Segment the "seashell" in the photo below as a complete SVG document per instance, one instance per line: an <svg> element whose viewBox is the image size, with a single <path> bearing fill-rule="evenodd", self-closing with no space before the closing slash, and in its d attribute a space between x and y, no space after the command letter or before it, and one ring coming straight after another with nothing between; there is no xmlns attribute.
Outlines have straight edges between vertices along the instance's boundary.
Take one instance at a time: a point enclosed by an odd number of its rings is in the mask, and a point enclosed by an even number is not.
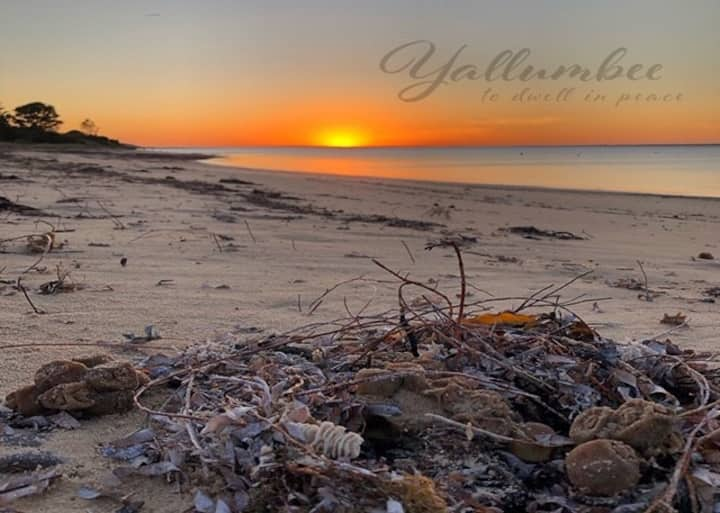
<svg viewBox="0 0 720 513"><path fill-rule="evenodd" d="M309 424L292 423L292 431L301 435L304 442L318 452L334 459L353 459L359 456L363 439L359 434L352 432L347 432L345 427L337 425L331 422L325 421L319 425Z"/></svg>
<svg viewBox="0 0 720 513"><path fill-rule="evenodd" d="M510 443L510 451L524 461L536 463L548 461L551 457L553 452L553 447L546 447L535 442L536 436L549 435L554 435L555 433L553 429L545 424L533 422L520 424L519 430L528 440L518 440Z"/></svg>

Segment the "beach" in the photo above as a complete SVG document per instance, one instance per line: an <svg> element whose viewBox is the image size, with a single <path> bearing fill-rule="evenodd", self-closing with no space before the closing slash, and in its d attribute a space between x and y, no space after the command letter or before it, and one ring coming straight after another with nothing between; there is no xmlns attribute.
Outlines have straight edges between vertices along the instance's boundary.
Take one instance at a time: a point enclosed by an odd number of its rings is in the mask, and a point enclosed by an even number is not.
<svg viewBox="0 0 720 513"><path fill-rule="evenodd" d="M0 396L28 382L39 366L52 360L102 352L129 361L160 350L169 351L200 341L281 332L310 323L398 308L397 280L372 260L457 299L461 285L455 253L446 249L425 250L427 242L457 233L476 241L463 254L469 301L476 311L500 311L517 307L530 295L549 286L561 287L561 300L573 302L571 309L603 336L630 343L661 335L682 347L714 351L719 342L720 309L710 290L720 286L720 260L697 257L703 252L720 259L720 199L427 182L278 172L210 165L198 160L198 155L72 147L0 145L0 195L11 202L0 211L0 345L5 347L0 365ZM56 430L46 436L41 447L65 457L64 478L45 495L15 503L20 511L44 512L86 511L88 505L76 497L77 487L96 479L113 464L97 454L98 445L129 433L142 424L144 416L137 412L92 419L75 431ZM172 512L187 506L189 496L179 496L174 488L137 478L132 484L149 511ZM25 235L55 232L54 245L50 251L29 252ZM125 341L152 324L162 338L130 346ZM47 295L37 291L61 275L69 290ZM686 326L661 324L664 315L687 315ZM112 503L94 502L92 512L114 511ZM554 297L535 311L551 311ZM408 299L421 299L422 291L408 291ZM19 276L30 300L16 286ZM2 454L18 450L5 444Z"/></svg>

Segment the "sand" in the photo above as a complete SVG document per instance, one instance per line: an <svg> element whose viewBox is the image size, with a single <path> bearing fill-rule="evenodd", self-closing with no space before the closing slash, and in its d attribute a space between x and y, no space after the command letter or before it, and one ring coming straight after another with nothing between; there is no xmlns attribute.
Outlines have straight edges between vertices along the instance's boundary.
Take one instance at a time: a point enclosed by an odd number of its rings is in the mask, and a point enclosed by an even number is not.
<svg viewBox="0 0 720 513"><path fill-rule="evenodd" d="M213 166L181 156L157 156L143 152L0 145L0 197L44 211L40 217L0 210L0 241L49 229L42 221L54 224L61 247L50 252L22 279L34 304L46 314L35 314L23 296L10 284L39 258L28 253L22 240L4 243L0 249L0 365L0 396L31 380L36 367L54 359L105 351L123 360L141 355L111 348L50 346L40 344L123 342L125 333L140 334L146 325L155 325L163 338L141 346L147 354L155 347L178 347L231 333L278 332L303 324L346 316L370 302L369 312L398 307L393 279L372 263L371 257L419 281L437 280L441 289L453 297L460 291L454 254L444 250L424 251L426 241L457 231L479 240L464 256L472 300L525 296L550 284L561 284L588 271L594 271L562 291L563 299L592 299L573 309L603 335L628 343L655 336L671 328L659 322L665 313L687 315L688 325L666 335L681 346L713 350L720 341L720 305L708 302L704 290L720 285L720 261L694 258L703 251L719 256L720 200L609 193L492 187L284 173ZM111 512L119 507L109 501L84 501L76 497L78 486L95 481L113 465L97 454L98 445L129 433L143 423L143 416L136 413L94 419L75 431L53 431L41 446L65 458L64 477L46 494L14 504L21 512ZM127 491L135 490L149 512L182 512L192 499L158 480L129 481ZM521 225L572 232L584 240L528 239L501 229ZM643 279L637 261L642 260L654 301L640 299L641 292L610 286L623 278ZM78 290L45 296L35 292L44 283L54 279L59 265ZM338 283L362 277L333 289L310 314L311 302ZM518 305L521 300L503 300L486 307L500 310ZM0 447L0 453L19 451L20 447Z"/></svg>

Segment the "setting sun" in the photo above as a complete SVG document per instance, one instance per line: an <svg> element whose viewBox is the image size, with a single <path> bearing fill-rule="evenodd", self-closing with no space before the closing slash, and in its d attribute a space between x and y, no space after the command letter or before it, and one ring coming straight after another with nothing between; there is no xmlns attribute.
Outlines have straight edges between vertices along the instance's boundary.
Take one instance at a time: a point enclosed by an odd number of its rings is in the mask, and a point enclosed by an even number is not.
<svg viewBox="0 0 720 513"><path fill-rule="evenodd" d="M368 145L369 139L366 135L356 130L346 129L332 129L321 132L316 136L315 141L316 145L340 148L359 147Z"/></svg>

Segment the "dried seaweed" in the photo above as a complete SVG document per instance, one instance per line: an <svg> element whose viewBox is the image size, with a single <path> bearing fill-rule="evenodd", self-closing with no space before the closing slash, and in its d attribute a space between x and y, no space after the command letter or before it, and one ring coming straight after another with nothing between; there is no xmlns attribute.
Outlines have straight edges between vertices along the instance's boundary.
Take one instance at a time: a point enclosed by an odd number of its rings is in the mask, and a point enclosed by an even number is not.
<svg viewBox="0 0 720 513"><path fill-rule="evenodd" d="M499 230L506 232L522 236L524 238L534 240L539 240L543 238L547 238L561 240L585 240L589 237L584 236L580 236L568 231L560 231L544 229L541 229L534 226L512 226Z"/></svg>
<svg viewBox="0 0 720 513"><path fill-rule="evenodd" d="M547 287L523 300L519 309L486 314L486 306L501 299L467 302L461 250L464 239L447 239L429 245L455 248L461 270L460 304L425 283L414 282L376 262L398 280L398 310L315 323L281 334L267 336L234 334L193 346L176 357L152 356L143 364L153 380L135 393L135 404L149 415L150 427L104 448L104 455L130 463L119 474L161 475L193 491L196 510L231 511L404 511L410 513L440 511L604 511L712 511L720 499L712 488L720 469L719 417L720 371L711 355L680 349L668 341L650 340L638 345L622 345L601 336L571 310L574 301L562 302L556 296L576 279L557 287ZM617 495L599 496L613 488L575 486L566 473L565 458L574 447L582 447L585 459L595 453L583 445L599 436L614 437L613 444L599 443L598 448L619 447L638 458L638 486L623 485ZM594 432L586 428L594 407L608 413L614 427ZM444 299L446 305L411 301L407 296L411 287ZM162 404L149 405L146 392L152 388L166 390Z"/></svg>
<svg viewBox="0 0 720 513"><path fill-rule="evenodd" d="M5 197L0 196L0 212L6 211L22 215L31 216L43 216L48 214L40 210L30 206L14 202Z"/></svg>
<svg viewBox="0 0 720 513"><path fill-rule="evenodd" d="M35 473L31 473L0 480L0 506L4 506L20 498L41 493L47 489L53 481L59 478L60 474L53 469L48 471L40 471Z"/></svg>

